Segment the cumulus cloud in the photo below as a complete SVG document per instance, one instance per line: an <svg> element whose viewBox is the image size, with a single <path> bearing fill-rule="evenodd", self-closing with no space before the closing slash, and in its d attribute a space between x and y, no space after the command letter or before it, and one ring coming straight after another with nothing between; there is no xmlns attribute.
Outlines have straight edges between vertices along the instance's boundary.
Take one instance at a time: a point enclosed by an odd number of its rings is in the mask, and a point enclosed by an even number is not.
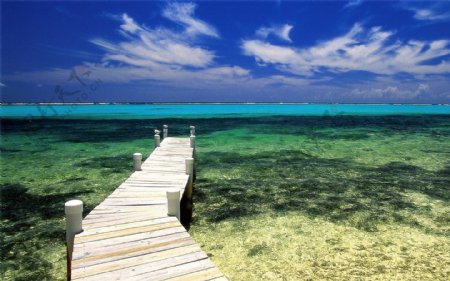
<svg viewBox="0 0 450 281"><path fill-rule="evenodd" d="M6 85L4 83L0 82L0 87L6 87Z"/></svg>
<svg viewBox="0 0 450 281"><path fill-rule="evenodd" d="M332 72L366 71L378 74L389 75L404 72L414 74L437 74L450 73L450 63L443 58L450 54L449 40L443 40L427 41L411 40L404 42L393 39L394 32L382 30L381 26L366 29L360 24L355 24L346 34L317 44L308 48L299 48L275 45L262 40L243 40L241 47L244 53L255 58L259 64L274 64L279 70L301 75L311 76L315 73L327 71ZM429 62L436 59L441 59L440 63L430 64Z"/></svg>
<svg viewBox="0 0 450 281"><path fill-rule="evenodd" d="M269 27L263 27L259 28L256 32L256 35L262 38L263 39L267 39L267 38L271 33L280 39L281 39L288 42L292 42L291 38L289 36L290 31L292 30L293 26L288 24L287 24L282 25Z"/></svg>

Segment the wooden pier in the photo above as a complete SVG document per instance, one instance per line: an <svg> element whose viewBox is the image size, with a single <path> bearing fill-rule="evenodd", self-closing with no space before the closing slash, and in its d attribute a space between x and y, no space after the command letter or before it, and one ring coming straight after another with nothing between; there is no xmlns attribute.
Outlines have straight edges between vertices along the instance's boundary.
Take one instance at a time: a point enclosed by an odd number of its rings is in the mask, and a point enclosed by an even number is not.
<svg viewBox="0 0 450 281"><path fill-rule="evenodd" d="M168 206L169 193L175 194L178 190L184 197L178 196L176 210L179 218L179 205L181 198L191 200L192 193L193 167L189 172L189 159L194 157L195 138L180 138L166 137L159 145L159 135L157 133L156 148L141 166L137 158L137 170L108 197L82 220L82 232L73 237L73 252L68 245L68 279L75 280L213 280L227 280L190 236L176 216L169 216L170 210L174 206ZM70 241L70 230L68 236Z"/></svg>

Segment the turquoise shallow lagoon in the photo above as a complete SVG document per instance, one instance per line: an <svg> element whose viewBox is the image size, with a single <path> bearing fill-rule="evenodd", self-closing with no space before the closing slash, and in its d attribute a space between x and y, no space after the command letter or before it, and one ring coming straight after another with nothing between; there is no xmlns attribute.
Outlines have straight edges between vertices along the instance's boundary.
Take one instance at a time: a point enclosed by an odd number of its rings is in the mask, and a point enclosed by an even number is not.
<svg viewBox="0 0 450 281"><path fill-rule="evenodd" d="M113 119L166 118L199 118L237 116L269 116L273 115L296 116L350 115L393 115L416 114L450 114L450 105L407 105L401 104L397 105L383 104L137 104L133 105L127 104L81 105L77 104L67 105L42 105L2 105L0 108L0 116L14 118L26 117L41 118L109 118Z"/></svg>
<svg viewBox="0 0 450 281"><path fill-rule="evenodd" d="M65 280L65 263L63 203L76 197L85 201L85 215L130 175L132 168L131 153L140 152L147 156L153 148L153 129L168 123L171 136L187 136L191 124L197 125L197 178L194 195L194 212L190 232L219 268L233 280L346 280L350 279L387 280L394 276L399 280L448 280L450 259L450 114L448 106L378 105L131 105L1 106L1 230L1 280Z"/></svg>

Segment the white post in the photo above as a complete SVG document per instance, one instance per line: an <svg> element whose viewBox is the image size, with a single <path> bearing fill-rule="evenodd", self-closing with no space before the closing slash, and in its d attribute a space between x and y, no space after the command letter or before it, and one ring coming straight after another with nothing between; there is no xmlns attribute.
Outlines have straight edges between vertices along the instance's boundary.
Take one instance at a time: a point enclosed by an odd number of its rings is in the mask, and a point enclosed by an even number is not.
<svg viewBox="0 0 450 281"><path fill-rule="evenodd" d="M71 200L65 203L66 227L66 239L68 251L69 258L71 258L73 250L75 234L82 232L82 220L83 202L80 200Z"/></svg>
<svg viewBox="0 0 450 281"><path fill-rule="evenodd" d="M195 135L191 135L190 138L190 147L195 149L195 137L196 139Z"/></svg>
<svg viewBox="0 0 450 281"><path fill-rule="evenodd" d="M185 194L189 200L192 200L193 187L194 173L194 158L186 158L185 161L185 171L186 175L189 175L188 182L188 183L185 190Z"/></svg>
<svg viewBox="0 0 450 281"><path fill-rule="evenodd" d="M195 126L190 126L190 135L194 135L195 137Z"/></svg>
<svg viewBox="0 0 450 281"><path fill-rule="evenodd" d="M159 134L155 134L154 136L155 142L155 148L158 147L160 147L160 136Z"/></svg>
<svg viewBox="0 0 450 281"><path fill-rule="evenodd" d="M163 139L167 138L168 134L168 125L163 125Z"/></svg>
<svg viewBox="0 0 450 281"><path fill-rule="evenodd" d="M142 159L142 154L140 153L134 153L133 156L133 163L134 171L141 171Z"/></svg>
<svg viewBox="0 0 450 281"><path fill-rule="evenodd" d="M176 216L179 221L180 219L180 191L178 190L176 191L166 191L167 199L167 208L168 210L167 215L170 216Z"/></svg>
<svg viewBox="0 0 450 281"><path fill-rule="evenodd" d="M194 164L194 159L192 158L186 158L185 161L185 171L186 175L190 175L192 178L193 174Z"/></svg>

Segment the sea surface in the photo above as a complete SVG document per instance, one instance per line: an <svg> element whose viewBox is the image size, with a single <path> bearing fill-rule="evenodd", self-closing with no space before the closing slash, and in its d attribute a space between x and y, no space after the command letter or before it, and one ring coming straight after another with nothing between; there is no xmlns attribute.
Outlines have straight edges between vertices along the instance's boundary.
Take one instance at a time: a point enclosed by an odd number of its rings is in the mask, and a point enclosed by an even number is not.
<svg viewBox="0 0 450 281"><path fill-rule="evenodd" d="M0 105L1 158L0 181L0 238L2 249L0 253L0 280L66 280L66 254L64 228L64 202L75 198L84 201L84 216L112 193L132 173L132 153L141 152L146 158L154 147L153 130L169 124L169 136L189 136L189 125L196 125L196 175L193 218L189 232L209 255L217 267L232 280L347 280L353 276L366 280L391 280L393 275L399 280L448 280L450 257L450 105L272 104L164 104L52 105Z"/></svg>
<svg viewBox="0 0 450 281"><path fill-rule="evenodd" d="M137 119L144 118L149 119L173 117L178 118L199 118L222 117L239 116L243 117L260 116L319 116L328 115L332 116L337 115L399 115L422 114L450 114L450 105L444 105L376 104L103 104L87 105L73 104L65 105L43 104L35 104L31 105L0 105L0 117L5 118L72 118L119 119Z"/></svg>

